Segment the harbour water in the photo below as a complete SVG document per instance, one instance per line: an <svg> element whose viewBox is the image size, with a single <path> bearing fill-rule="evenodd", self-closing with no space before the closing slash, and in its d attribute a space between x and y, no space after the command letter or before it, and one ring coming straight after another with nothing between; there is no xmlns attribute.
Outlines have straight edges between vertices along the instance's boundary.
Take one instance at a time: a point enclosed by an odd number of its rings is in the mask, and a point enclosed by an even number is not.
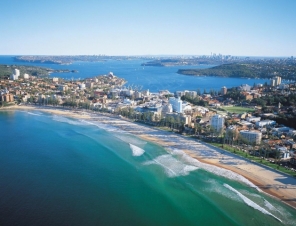
<svg viewBox="0 0 296 226"><path fill-rule="evenodd" d="M178 69L203 68L208 68L214 65L184 66L162 67L141 66L141 63L146 62L142 60L127 60L121 61L111 60L100 62L75 62L70 65L44 64L14 61L13 56L0 56L0 64L8 64L41 66L56 69L65 69L76 70L80 73L55 73L51 74L51 77L61 77L67 79L77 79L90 78L99 75L107 74L111 71L117 76L123 78L128 82L125 86L135 86L140 87L143 89L148 89L152 92L157 92L160 90L168 90L172 92L179 90L195 90L199 89L201 92L213 90L220 90L222 86L226 86L228 88L239 86L242 84L247 84L252 86L255 84L263 84L269 80L263 79L231 78L209 77L201 76L197 77L193 76L188 76L177 74Z"/></svg>
<svg viewBox="0 0 296 226"><path fill-rule="evenodd" d="M98 123L94 121L78 120L36 111L1 111L0 116L0 136L1 140L0 153L0 225L295 225L295 210L271 197L239 181L222 177L209 168L200 168L191 161L182 157L179 150L169 151L157 145L140 139L120 129Z"/></svg>

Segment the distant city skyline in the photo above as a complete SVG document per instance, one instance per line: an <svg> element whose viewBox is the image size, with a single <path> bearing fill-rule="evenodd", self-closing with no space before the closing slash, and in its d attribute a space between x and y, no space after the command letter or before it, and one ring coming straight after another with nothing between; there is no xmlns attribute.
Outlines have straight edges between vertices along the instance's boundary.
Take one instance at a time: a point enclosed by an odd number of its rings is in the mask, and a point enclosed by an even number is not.
<svg viewBox="0 0 296 226"><path fill-rule="evenodd" d="M285 57L296 56L296 28L294 24L296 20L296 0L287 0L237 1L233 0L217 1L212 0L206 1L192 0L184 1L170 0L155 1L157 0L143 1L129 0L121 1L115 0L105 1L89 0L85 1L65 0L39 1L35 0L27 1L10 0L0 2L1 11L0 18L2 30L0 38L0 55L136 55L211 55L211 53L236 56Z"/></svg>

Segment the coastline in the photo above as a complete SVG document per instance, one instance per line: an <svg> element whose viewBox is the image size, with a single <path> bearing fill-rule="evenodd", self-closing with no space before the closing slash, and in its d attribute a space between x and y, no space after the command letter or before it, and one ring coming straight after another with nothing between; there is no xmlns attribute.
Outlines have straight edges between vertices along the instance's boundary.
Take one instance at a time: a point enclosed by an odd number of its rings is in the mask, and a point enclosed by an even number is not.
<svg viewBox="0 0 296 226"><path fill-rule="evenodd" d="M0 108L0 111L20 110L31 111L37 110L52 114L61 115L67 117L97 121L104 124L111 124L111 125L148 141L153 142L167 149L172 149L181 150L189 156L199 161L200 163L215 166L235 173L245 178L251 182L264 192L278 199L292 207L296 208L296 179L289 176L263 166L256 164L220 149L187 137L164 131L151 127L136 123L117 117L112 117L112 115L99 113L93 113L65 108L61 108L38 106L28 106L22 105L3 108Z"/></svg>

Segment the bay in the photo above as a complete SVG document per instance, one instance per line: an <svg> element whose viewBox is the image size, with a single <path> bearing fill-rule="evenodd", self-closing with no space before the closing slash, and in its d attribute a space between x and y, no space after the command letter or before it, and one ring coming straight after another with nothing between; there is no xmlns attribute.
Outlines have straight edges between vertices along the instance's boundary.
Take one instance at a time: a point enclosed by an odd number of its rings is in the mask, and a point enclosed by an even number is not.
<svg viewBox="0 0 296 226"><path fill-rule="evenodd" d="M183 66L161 67L141 66L142 63L147 62L142 60L125 60L119 61L115 60L111 60L100 62L75 62L69 65L47 64L14 61L13 56L0 56L0 64L7 64L41 66L56 69L64 69L77 70L79 73L52 73L50 77L59 77L67 79L77 79L90 78L99 75L107 74L112 71L117 76L123 78L127 81L126 86L136 86L146 90L147 88L152 92L157 92L160 90L168 90L171 92L186 90L195 90L199 89L201 91L220 90L222 86L226 86L228 88L240 86L242 84L247 84L252 86L255 84L263 84L266 82L270 82L266 79L229 78L227 78L204 76L189 76L177 74L178 69L207 68L214 66L214 65Z"/></svg>

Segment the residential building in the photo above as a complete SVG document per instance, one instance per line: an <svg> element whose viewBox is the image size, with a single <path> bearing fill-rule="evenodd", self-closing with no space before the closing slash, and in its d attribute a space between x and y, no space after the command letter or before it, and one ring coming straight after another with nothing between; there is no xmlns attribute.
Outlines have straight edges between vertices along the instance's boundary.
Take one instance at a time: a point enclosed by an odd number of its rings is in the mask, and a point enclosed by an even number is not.
<svg viewBox="0 0 296 226"><path fill-rule="evenodd" d="M29 79L29 74L25 73L23 76L24 79Z"/></svg>
<svg viewBox="0 0 296 226"><path fill-rule="evenodd" d="M19 69L14 69L14 71L12 75L11 73L10 79L13 80L18 80L19 76L20 76L20 72Z"/></svg>
<svg viewBox="0 0 296 226"><path fill-rule="evenodd" d="M218 114L217 114L213 116L212 116L210 120L210 125L218 132L219 132L223 129L224 125L224 117Z"/></svg>
<svg viewBox="0 0 296 226"><path fill-rule="evenodd" d="M274 125L277 123L275 121L271 120L264 120L260 121L257 121L256 123L256 127L263 127L269 125Z"/></svg>
<svg viewBox="0 0 296 226"><path fill-rule="evenodd" d="M227 89L224 85L221 89L221 93L222 95L226 95L227 93Z"/></svg>
<svg viewBox="0 0 296 226"><path fill-rule="evenodd" d="M273 86L279 86L281 83L281 77L280 76L276 76L276 77L270 80L270 85Z"/></svg>
<svg viewBox="0 0 296 226"><path fill-rule="evenodd" d="M249 91L251 90L251 86L250 86L247 84L243 84L238 88L242 91L250 92Z"/></svg>
<svg viewBox="0 0 296 226"><path fill-rule="evenodd" d="M261 142L262 137L262 133L258 131L252 130L253 131L247 130L241 130L240 133L240 135L244 138L251 144L255 143L256 144L260 144Z"/></svg>
<svg viewBox="0 0 296 226"><path fill-rule="evenodd" d="M183 112L182 105L183 101L179 98L181 97L176 98L174 97L170 97L169 100L169 102L172 106L174 112L182 113Z"/></svg>

